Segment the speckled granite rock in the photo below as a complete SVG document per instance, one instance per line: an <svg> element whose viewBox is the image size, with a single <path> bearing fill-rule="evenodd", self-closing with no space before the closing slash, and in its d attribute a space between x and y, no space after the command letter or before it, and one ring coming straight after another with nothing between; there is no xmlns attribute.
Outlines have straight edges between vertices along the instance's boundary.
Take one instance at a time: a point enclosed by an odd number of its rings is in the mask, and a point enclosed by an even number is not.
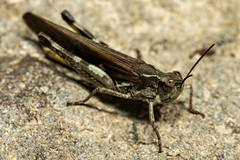
<svg viewBox="0 0 240 160"><path fill-rule="evenodd" d="M240 17L239 0L217 1L204 0L200 1L143 1L110 1L106 0L100 1L62 1L36 1L26 2L22 0L0 1L0 155L0 159L106 159L240 159L240 75ZM161 134L164 153L158 155L157 151L156 138L148 121L148 112L145 104L104 95L97 95L86 105L66 107L67 100L77 100L86 96L92 89L78 83L79 77L72 71L47 59L37 44L25 37L37 39L23 23L21 16L27 11L32 11L66 27L59 14L64 9L68 9L85 26L96 35L108 43L111 47L134 57L136 47L140 50L145 61L154 65L164 71L179 70L184 76L200 55L195 54L192 59L188 58L195 51L216 43L214 55L206 57L194 71L194 77L187 81L194 86L194 107L206 114L206 119L190 114L186 111L189 93L187 89L176 102L163 107L156 107L157 126Z"/></svg>

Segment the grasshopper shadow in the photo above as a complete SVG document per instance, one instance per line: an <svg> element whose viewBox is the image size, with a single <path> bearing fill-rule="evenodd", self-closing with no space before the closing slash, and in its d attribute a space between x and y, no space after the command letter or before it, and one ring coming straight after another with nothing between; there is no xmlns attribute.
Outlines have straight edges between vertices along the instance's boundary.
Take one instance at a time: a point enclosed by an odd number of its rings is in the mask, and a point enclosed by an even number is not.
<svg viewBox="0 0 240 160"><path fill-rule="evenodd" d="M116 97L104 94L97 94L96 97L105 104L112 106L118 110L119 112L118 114L132 118L142 121L146 121L149 122L149 118L148 105L146 102L139 101L126 99L123 99ZM174 122L180 118L181 116L180 112L183 110L186 110L186 106L185 106L184 102L177 101L174 103L172 103L165 105L159 103L155 103L154 106L154 111L155 119L156 121L165 122L170 122L170 123ZM92 89L88 90L91 91ZM91 103L92 102L88 103L91 104Z"/></svg>

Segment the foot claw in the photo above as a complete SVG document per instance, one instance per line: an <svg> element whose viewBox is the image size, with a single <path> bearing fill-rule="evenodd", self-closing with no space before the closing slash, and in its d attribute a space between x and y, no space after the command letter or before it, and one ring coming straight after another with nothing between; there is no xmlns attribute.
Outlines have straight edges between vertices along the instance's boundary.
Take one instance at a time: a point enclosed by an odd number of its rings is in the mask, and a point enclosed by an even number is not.
<svg viewBox="0 0 240 160"><path fill-rule="evenodd" d="M192 109L188 109L189 112L193 114L199 115L203 118L205 118L205 114L202 113L196 110Z"/></svg>
<svg viewBox="0 0 240 160"><path fill-rule="evenodd" d="M67 106L74 105L80 105L85 103L83 101L79 101L77 102L67 102Z"/></svg>

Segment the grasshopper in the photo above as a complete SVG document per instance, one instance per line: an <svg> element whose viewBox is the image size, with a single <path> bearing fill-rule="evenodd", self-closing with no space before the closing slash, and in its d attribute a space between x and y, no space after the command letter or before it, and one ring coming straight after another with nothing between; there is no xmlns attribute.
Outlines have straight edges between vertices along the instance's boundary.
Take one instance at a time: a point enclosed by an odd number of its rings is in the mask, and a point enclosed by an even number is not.
<svg viewBox="0 0 240 160"><path fill-rule="evenodd" d="M23 15L23 19L29 28L38 35L38 38L41 45L48 48L53 51L52 58L56 59L56 55L58 55L57 61L66 64L75 70L81 76L83 76L94 89L86 98L76 102L68 102L67 105L80 105L85 103L98 92L122 98L144 101L148 103L150 123L158 139L158 143L159 153L162 152L162 147L161 138L156 126L153 108L155 98L159 95L161 104L168 103L174 101L182 92L184 87L184 83L188 78L192 76L191 73L194 68L214 45L214 44L206 50L204 54L200 57L183 79L180 72L176 71L164 73L153 66L144 62L143 60L134 58L112 49L104 42L95 37L86 29L77 23L71 14L65 9L61 14L63 19L68 23L75 32L69 30L61 26L51 22L35 14L28 12ZM204 118L204 114L192 108L192 98L193 90L190 86L190 98L188 111L194 114L200 115Z"/></svg>

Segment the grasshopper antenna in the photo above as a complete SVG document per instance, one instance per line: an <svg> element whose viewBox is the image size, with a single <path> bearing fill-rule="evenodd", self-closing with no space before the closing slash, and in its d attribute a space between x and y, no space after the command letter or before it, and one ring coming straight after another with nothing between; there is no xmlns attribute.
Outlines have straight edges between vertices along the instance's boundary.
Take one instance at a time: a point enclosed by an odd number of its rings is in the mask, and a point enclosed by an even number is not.
<svg viewBox="0 0 240 160"><path fill-rule="evenodd" d="M215 44L212 44L204 53L197 61L192 67L186 76L182 81L182 84L190 77L193 75L191 73L196 66L201 60L209 51Z"/></svg>

